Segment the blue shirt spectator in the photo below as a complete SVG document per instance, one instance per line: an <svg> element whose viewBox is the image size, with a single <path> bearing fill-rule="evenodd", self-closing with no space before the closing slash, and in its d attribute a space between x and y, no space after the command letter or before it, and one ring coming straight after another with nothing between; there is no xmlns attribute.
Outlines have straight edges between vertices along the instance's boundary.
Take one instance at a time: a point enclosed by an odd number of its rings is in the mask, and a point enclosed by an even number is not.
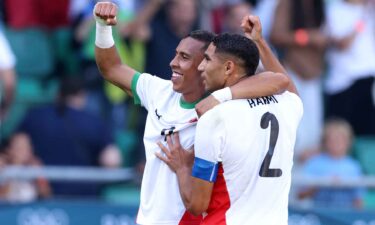
<svg viewBox="0 0 375 225"><path fill-rule="evenodd" d="M361 165L347 154L350 149L353 135L351 125L344 120L336 118L327 121L324 128L323 141L323 152L308 160L305 164L302 171L305 176L311 178L317 178L330 179L334 182L337 181L337 182L356 179L362 177ZM363 188L341 187L337 187L333 186L329 187L306 188L299 193L299 198L311 197L315 206L322 207L329 207L352 208L350 207L361 208L363 205L362 199L364 192Z"/></svg>
<svg viewBox="0 0 375 225"><path fill-rule="evenodd" d="M316 177L323 178L330 178L340 180L358 178L362 176L361 168L358 162L352 158L348 156L338 159L332 157L326 153L322 153L314 157L307 162L303 170L304 174L312 178ZM330 187L326 188L319 188L312 197L314 202L314 206L327 207L352 207L354 202L358 199L362 199L363 195L363 189L357 188L345 188Z"/></svg>
<svg viewBox="0 0 375 225"><path fill-rule="evenodd" d="M28 113L21 124L19 130L28 134L30 137L35 150L35 154L43 161L45 165L66 166L99 166L106 152L113 151L111 131L106 124L97 117L83 110L84 100L85 96L80 82L74 79L67 79L62 82L58 101L54 104L39 107L32 110ZM53 194L58 195L70 196L79 195L95 195L99 194L100 185L87 184L83 183L51 182Z"/></svg>

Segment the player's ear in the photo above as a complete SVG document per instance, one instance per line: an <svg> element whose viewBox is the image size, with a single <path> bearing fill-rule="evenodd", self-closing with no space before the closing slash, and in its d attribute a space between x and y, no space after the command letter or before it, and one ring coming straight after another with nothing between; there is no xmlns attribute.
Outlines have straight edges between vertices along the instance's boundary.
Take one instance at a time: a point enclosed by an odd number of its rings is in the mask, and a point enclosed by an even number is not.
<svg viewBox="0 0 375 225"><path fill-rule="evenodd" d="M225 62L225 75L229 76L230 75L232 74L234 70L234 66L235 66L233 61L229 60Z"/></svg>

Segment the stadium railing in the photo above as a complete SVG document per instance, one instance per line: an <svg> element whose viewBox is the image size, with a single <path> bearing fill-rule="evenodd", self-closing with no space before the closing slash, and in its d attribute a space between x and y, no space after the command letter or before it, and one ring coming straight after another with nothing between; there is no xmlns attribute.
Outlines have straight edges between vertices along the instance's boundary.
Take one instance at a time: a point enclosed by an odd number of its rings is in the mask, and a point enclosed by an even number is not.
<svg viewBox="0 0 375 225"><path fill-rule="evenodd" d="M80 199L72 199L54 199L42 201L38 201L26 204L0 204L0 224L14 225L35 224L48 224L43 222L53 219L58 224L68 225L72 224L89 225L127 224L134 225L134 223L138 207L138 203L132 202L126 205L116 204L112 202L102 201L87 201ZM114 182L122 183L136 181L140 179L140 175L134 170L129 168L115 169L106 169L94 167L68 167L46 166L38 168L32 167L28 167L9 166L0 169L0 184L8 180L21 179L30 180L43 177L51 181L69 181L73 182L82 181L108 183ZM351 210L335 208L324 209L316 208L303 208L289 204L289 225L375 225L375 212L374 208L366 208L362 210ZM295 175L292 180L292 186L308 186L339 187L366 187L369 189L375 189L375 176L364 176L357 179L335 180L324 178L314 178ZM29 222L33 219L34 223ZM61 221L67 221L62 224Z"/></svg>
<svg viewBox="0 0 375 225"><path fill-rule="evenodd" d="M105 169L97 167L86 167L64 166L50 166L36 167L14 166L7 166L0 170L0 183L10 179L34 179L43 177L49 180L58 181L81 181L104 182L122 182L133 181L140 178L134 169L130 168L112 169ZM375 176L363 176L359 178L342 180L325 178L308 177L300 175L295 175L292 179L292 185L302 186L339 187L360 187L375 188Z"/></svg>
<svg viewBox="0 0 375 225"><path fill-rule="evenodd" d="M12 179L23 179L27 180L34 179L42 177L51 181L77 181L100 182L121 182L132 181L135 179L139 178L134 169L129 168L113 169L105 169L97 167L86 167L64 166L49 166L37 167L15 166L7 166L0 170L0 183Z"/></svg>

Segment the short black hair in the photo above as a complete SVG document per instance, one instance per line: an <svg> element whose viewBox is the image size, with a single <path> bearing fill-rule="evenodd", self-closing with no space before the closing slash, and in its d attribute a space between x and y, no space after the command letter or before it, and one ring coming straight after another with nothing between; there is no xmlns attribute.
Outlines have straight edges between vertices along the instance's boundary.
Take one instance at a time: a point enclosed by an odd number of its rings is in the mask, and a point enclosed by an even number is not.
<svg viewBox="0 0 375 225"><path fill-rule="evenodd" d="M251 40L243 36L238 34L233 34L225 33L215 36L212 42L216 48L215 53L221 53L228 54L237 58L243 61L246 75L250 76L254 74L258 66L259 62L259 51L255 43Z"/></svg>
<svg viewBox="0 0 375 225"><path fill-rule="evenodd" d="M59 90L59 94L57 100L56 109L59 116L63 116L65 114L67 106L67 101L69 97L75 96L79 94L85 90L84 87L84 83L82 78L77 75L65 75L67 76L63 76L60 80Z"/></svg>
<svg viewBox="0 0 375 225"><path fill-rule="evenodd" d="M185 38L190 37L194 39L204 43L205 44L203 48L203 50L206 50L210 44L213 40L215 36L215 34L211 32L203 30L195 30L191 32Z"/></svg>
<svg viewBox="0 0 375 225"><path fill-rule="evenodd" d="M83 79L81 78L77 75L68 75L61 78L60 82L59 91L60 97L64 98L64 99L70 96L73 96L78 94L83 91L84 91L84 86Z"/></svg>

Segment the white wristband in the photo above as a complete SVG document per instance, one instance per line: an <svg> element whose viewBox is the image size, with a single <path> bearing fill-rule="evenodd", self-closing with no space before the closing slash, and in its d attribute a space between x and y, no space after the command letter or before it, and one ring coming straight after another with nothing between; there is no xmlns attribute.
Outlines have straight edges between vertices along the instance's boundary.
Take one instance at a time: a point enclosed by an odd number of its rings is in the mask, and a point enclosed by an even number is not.
<svg viewBox="0 0 375 225"><path fill-rule="evenodd" d="M108 48L112 47L114 44L114 40L112 34L112 28L111 26L103 25L101 22L97 21L96 22L96 35L95 44L97 47L105 49Z"/></svg>
<svg viewBox="0 0 375 225"><path fill-rule="evenodd" d="M221 103L231 100L232 100L232 93L230 89L230 87L226 87L226 88L221 89L213 92L212 94L215 98L216 99Z"/></svg>

